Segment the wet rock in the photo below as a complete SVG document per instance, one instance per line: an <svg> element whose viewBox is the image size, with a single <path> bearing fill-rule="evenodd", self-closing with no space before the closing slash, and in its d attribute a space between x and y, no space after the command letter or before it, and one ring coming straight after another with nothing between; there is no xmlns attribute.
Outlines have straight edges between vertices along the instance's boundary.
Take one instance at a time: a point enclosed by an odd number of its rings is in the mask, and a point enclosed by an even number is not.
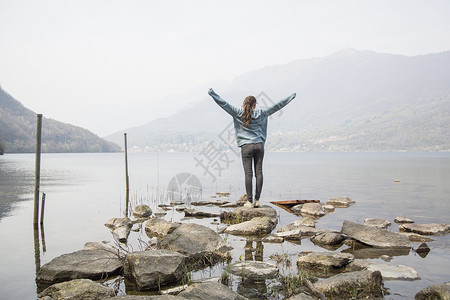
<svg viewBox="0 0 450 300"><path fill-rule="evenodd" d="M75 279L91 279L95 280L118 274L120 273L123 267L123 259L119 258L118 255L112 252L104 250L82 250L71 253L62 255L55 258L41 267L37 275L36 280L39 288L45 288L52 284Z"/></svg>
<svg viewBox="0 0 450 300"><path fill-rule="evenodd" d="M446 224L416 224L412 223L414 224L403 224L398 227L402 231L411 232L419 234L428 235L443 235L449 232L450 228L450 226Z"/></svg>
<svg viewBox="0 0 450 300"><path fill-rule="evenodd" d="M341 268L348 264L354 258L352 254L329 252L311 252L304 256L300 256L297 261L297 265L300 267L304 267L309 269L316 268L328 267L337 268Z"/></svg>
<svg viewBox="0 0 450 300"><path fill-rule="evenodd" d="M345 266L344 271L345 272L352 272L366 270L372 263L372 262L365 259L354 259L354 260L349 263L349 264Z"/></svg>
<svg viewBox="0 0 450 300"><path fill-rule="evenodd" d="M278 269L276 265L270 263L258 261L244 261L242 262L237 262L230 265L230 272L235 275L240 276L243 278L258 279L271 279L276 277L278 273Z"/></svg>
<svg viewBox="0 0 450 300"><path fill-rule="evenodd" d="M333 207L340 208L344 208L348 207L352 204L356 202L355 201L348 197L336 197L338 198L333 198L326 202L327 205L332 205Z"/></svg>
<svg viewBox="0 0 450 300"><path fill-rule="evenodd" d="M352 247L347 249L342 250L343 253L348 253L353 254L355 258L360 259L375 259L379 258L384 255L392 257L397 256L407 256L410 252L410 248L376 248L365 245L363 248L357 247L356 248Z"/></svg>
<svg viewBox="0 0 450 300"><path fill-rule="evenodd" d="M134 210L133 212L133 216L136 218L149 218L152 214L152 212L151 208L147 205L138 205Z"/></svg>
<svg viewBox="0 0 450 300"><path fill-rule="evenodd" d="M328 245L332 245L341 244L344 239L345 241L345 237L343 234L329 231L325 231L317 234L312 237L311 240L314 244Z"/></svg>
<svg viewBox="0 0 450 300"><path fill-rule="evenodd" d="M275 235L271 235L266 237L261 240L266 243L283 243L284 239L285 238Z"/></svg>
<svg viewBox="0 0 450 300"><path fill-rule="evenodd" d="M222 208L235 208L239 206L237 203L227 203L220 206Z"/></svg>
<svg viewBox="0 0 450 300"><path fill-rule="evenodd" d="M302 225L297 221L296 221L292 223L284 226L280 228L277 232L280 233L285 232L298 230L301 234L301 236L313 236L321 232L323 232L323 230L317 229L313 227Z"/></svg>
<svg viewBox="0 0 450 300"><path fill-rule="evenodd" d="M158 207L158 209L157 207L153 213L155 217L161 217L166 215L168 213L165 210Z"/></svg>
<svg viewBox="0 0 450 300"><path fill-rule="evenodd" d="M140 291L149 290L156 290L161 286L165 286L169 284L180 282L185 273L187 266L187 261L188 257L176 252L168 250L149 250L147 251L133 252L126 256L124 268L124 275L130 282L134 283L136 289Z"/></svg>
<svg viewBox="0 0 450 300"><path fill-rule="evenodd" d="M233 224L251 220L252 218L259 217L269 217L275 225L278 223L278 218L276 210L269 206L265 205L258 208L253 208L239 207L232 211L223 211L219 217L226 222L230 222Z"/></svg>
<svg viewBox="0 0 450 300"><path fill-rule="evenodd" d="M413 280L420 279L417 272L412 268L407 266L399 265L393 266L393 265L378 263L371 263L367 268L367 270L372 271L380 271L383 278L383 280Z"/></svg>
<svg viewBox="0 0 450 300"><path fill-rule="evenodd" d="M88 279L77 279L73 280L55 284L49 287L42 292L40 296L43 297L51 297L51 299L60 300L76 300L80 299L93 300L114 297L115 293L113 289L105 286L101 284Z"/></svg>
<svg viewBox="0 0 450 300"><path fill-rule="evenodd" d="M322 206L318 203L305 203L301 209L300 212L302 215L303 216L308 216L321 217L325 215L326 214Z"/></svg>
<svg viewBox="0 0 450 300"><path fill-rule="evenodd" d="M232 249L222 238L220 235L210 228L201 225L190 223L184 223L177 228L160 241L160 247L163 249L169 249L180 253L189 257L191 265L195 268L201 268L210 265L212 265L227 258L229 254L228 251Z"/></svg>
<svg viewBox="0 0 450 300"><path fill-rule="evenodd" d="M217 200L206 200L204 201L200 201L192 202L191 205L196 206L205 206L210 205L221 206L230 203L229 201Z"/></svg>
<svg viewBox="0 0 450 300"><path fill-rule="evenodd" d="M182 224L178 223L175 223L167 221L163 219L161 219L156 218L148 221L145 226L145 231L148 237L152 238L153 237L163 238L172 232Z"/></svg>
<svg viewBox="0 0 450 300"><path fill-rule="evenodd" d="M384 219L366 218L364 221L364 225L369 226L385 229L392 224L391 223L390 221Z"/></svg>
<svg viewBox="0 0 450 300"><path fill-rule="evenodd" d="M275 236L282 238L286 240L300 241L301 237L301 230L297 229L293 230L285 231L275 233Z"/></svg>
<svg viewBox="0 0 450 300"><path fill-rule="evenodd" d="M205 217L209 218L214 217L219 217L220 215L221 214L202 211L197 210L193 209L189 209L187 207L184 211L186 217Z"/></svg>
<svg viewBox="0 0 450 300"><path fill-rule="evenodd" d="M331 205L327 204L322 206L326 213L327 212L331 212L335 211L335 207Z"/></svg>
<svg viewBox="0 0 450 300"><path fill-rule="evenodd" d="M118 300L184 300L186 299L181 297L170 295L158 295L152 296L132 295L127 295L125 296L118 296L110 298L105 298L102 300L111 300L109 299Z"/></svg>
<svg viewBox="0 0 450 300"><path fill-rule="evenodd" d="M411 246L408 238L398 233L396 233L386 230L374 227L359 224L347 221L344 221L341 232L354 239L371 246L377 248L411 248Z"/></svg>
<svg viewBox="0 0 450 300"><path fill-rule="evenodd" d="M407 236L410 241L413 242L429 242L434 240L430 238L416 233L408 232L400 232L400 234Z"/></svg>
<svg viewBox="0 0 450 300"><path fill-rule="evenodd" d="M107 227L112 230L114 236L119 242L126 243L128 237L130 232L133 225L132 221L128 218L126 217L124 218L114 218L110 219L107 223L103 224Z"/></svg>
<svg viewBox="0 0 450 300"><path fill-rule="evenodd" d="M290 208L294 213L299 214L301 213L301 210L303 206L303 204L298 204Z"/></svg>
<svg viewBox="0 0 450 300"><path fill-rule="evenodd" d="M374 272L365 270L363 271L359 271L339 274L326 279L321 280L314 284L315 288L324 293L327 297L334 298L338 295L340 299L349 299L355 297L354 292L357 290L359 298L367 297L371 299L379 298L382 299L381 287L382 285L382 277L380 272L376 271Z"/></svg>
<svg viewBox="0 0 450 300"><path fill-rule="evenodd" d="M313 219L309 217L305 217L299 220L294 221L293 224L296 226L301 225L311 227L315 227L315 223L314 219Z"/></svg>
<svg viewBox="0 0 450 300"><path fill-rule="evenodd" d="M404 216L399 216L394 219L395 224L396 223L414 223L414 221Z"/></svg>
<svg viewBox="0 0 450 300"><path fill-rule="evenodd" d="M106 243L100 242L102 243L96 242L87 242L84 247L83 250L102 250L111 251L117 253L119 253L119 249L113 246Z"/></svg>
<svg viewBox="0 0 450 300"><path fill-rule="evenodd" d="M177 296L183 299L208 300L212 299L223 300L244 300L246 299L230 289L226 286L222 284L218 283L211 282L207 282L203 283L195 284L189 287L184 291Z"/></svg>
<svg viewBox="0 0 450 300"><path fill-rule="evenodd" d="M244 194L237 200L236 204L239 206L243 206L247 201L247 196L248 195Z"/></svg>
<svg viewBox="0 0 450 300"><path fill-rule="evenodd" d="M224 232L229 234L240 235L257 235L270 233L276 226L269 217L255 217L248 221L228 226Z"/></svg>
<svg viewBox="0 0 450 300"><path fill-rule="evenodd" d="M427 299L445 300L450 299L450 282L440 285L432 285L420 291L420 292L415 295L415 299L418 300L429 300Z"/></svg>

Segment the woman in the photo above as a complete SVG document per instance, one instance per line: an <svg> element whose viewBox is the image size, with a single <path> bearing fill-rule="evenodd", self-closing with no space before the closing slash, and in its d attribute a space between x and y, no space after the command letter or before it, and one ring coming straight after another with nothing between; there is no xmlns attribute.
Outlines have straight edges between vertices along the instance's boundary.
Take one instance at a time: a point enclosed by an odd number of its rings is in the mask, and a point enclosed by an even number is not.
<svg viewBox="0 0 450 300"><path fill-rule="evenodd" d="M228 103L212 90L211 88L208 93L215 101L222 108L233 117L236 138L238 146L241 147L241 154L245 177L245 184L247 200L245 207L259 207L259 201L262 189L263 179L262 167L264 154L264 145L267 133L267 123L268 117L285 106L296 97L295 93L273 105L270 107L262 109L255 109L257 102L255 96L249 96L245 98L242 108L238 108ZM253 197L252 183L253 173L252 163L254 166L256 181L256 188L254 202Z"/></svg>

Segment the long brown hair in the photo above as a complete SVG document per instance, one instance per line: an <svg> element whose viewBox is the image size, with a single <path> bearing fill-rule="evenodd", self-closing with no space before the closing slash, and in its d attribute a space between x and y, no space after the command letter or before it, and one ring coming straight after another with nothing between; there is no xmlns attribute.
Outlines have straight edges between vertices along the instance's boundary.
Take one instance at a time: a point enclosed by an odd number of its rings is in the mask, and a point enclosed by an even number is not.
<svg viewBox="0 0 450 300"><path fill-rule="evenodd" d="M243 103L243 112L244 126L247 128L251 120L251 116L252 112L255 107L256 103L256 98L253 96L249 96L247 97L246 97Z"/></svg>

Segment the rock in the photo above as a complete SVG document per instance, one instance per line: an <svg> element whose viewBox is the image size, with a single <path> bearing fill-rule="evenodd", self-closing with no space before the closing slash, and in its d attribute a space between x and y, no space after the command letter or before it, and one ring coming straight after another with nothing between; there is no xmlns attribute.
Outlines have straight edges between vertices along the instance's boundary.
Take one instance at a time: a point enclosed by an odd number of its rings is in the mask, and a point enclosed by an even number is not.
<svg viewBox="0 0 450 300"><path fill-rule="evenodd" d="M175 223L167 221L163 219L162 219L155 218L148 221L145 226L145 231L148 237L150 238L155 237L162 238L166 236L172 232L182 224L178 223Z"/></svg>
<svg viewBox="0 0 450 300"><path fill-rule="evenodd" d="M414 221L404 216L399 216L395 218L394 221L396 223L414 223Z"/></svg>
<svg viewBox="0 0 450 300"><path fill-rule="evenodd" d="M303 219L297 220L292 223L296 226L297 226L301 225L315 228L315 222L312 218L308 217L304 217Z"/></svg>
<svg viewBox="0 0 450 300"><path fill-rule="evenodd" d="M107 227L112 230L113 234L118 241L123 243L127 243L126 242L130 232L133 225L132 221L128 218L127 217L123 218L113 218L108 221L108 222L104 224Z"/></svg>
<svg viewBox="0 0 450 300"><path fill-rule="evenodd" d="M268 217L271 219L272 223L276 225L278 222L278 216L276 210L269 206L265 205L258 208L253 208L239 207L232 211L223 211L219 217L226 222L230 222L234 224L250 220L255 217Z"/></svg>
<svg viewBox="0 0 450 300"><path fill-rule="evenodd" d="M115 300L186 300L186 299L181 297L170 295L157 295L153 296L133 295L127 295L125 296L118 296L110 298L105 298L102 300L108 300L112 299Z"/></svg>
<svg viewBox="0 0 450 300"><path fill-rule="evenodd" d="M227 203L220 206L222 208L235 208L239 206L237 203Z"/></svg>
<svg viewBox="0 0 450 300"><path fill-rule="evenodd" d="M303 206L303 204L298 204L290 208L294 213L300 214L301 212L301 210Z"/></svg>
<svg viewBox="0 0 450 300"><path fill-rule="evenodd" d="M260 280L267 279L271 279L276 277L278 273L278 269L276 265L270 263L258 261L245 261L241 262L237 262L230 265L230 272L235 275L240 276L245 279L249 278L251 279Z"/></svg>
<svg viewBox="0 0 450 300"><path fill-rule="evenodd" d="M419 234L408 232L400 232L400 234L407 236L410 241L413 242L429 242L434 240L430 238Z"/></svg>
<svg viewBox="0 0 450 300"><path fill-rule="evenodd" d="M162 249L169 249L180 253L189 257L191 265L195 268L200 268L208 265L212 265L227 258L229 254L228 251L232 249L222 238L220 235L213 230L204 226L192 223L183 223L159 242Z"/></svg>
<svg viewBox="0 0 450 300"><path fill-rule="evenodd" d="M312 252L298 258L297 263L298 267L304 267L308 269L327 267L337 268L341 268L348 264L354 258L352 254L329 252Z"/></svg>
<svg viewBox="0 0 450 300"><path fill-rule="evenodd" d="M325 215L325 212L322 206L318 203L305 203L301 209L300 212L302 215L303 216L308 216L321 217Z"/></svg>
<svg viewBox="0 0 450 300"><path fill-rule="evenodd" d="M304 293L300 293L300 294L292 296L288 298L284 298L287 300L312 300L316 299Z"/></svg>
<svg viewBox="0 0 450 300"><path fill-rule="evenodd" d="M141 291L148 290L158 290L160 286L164 286L175 283L180 282L184 274L187 273L187 261L188 257L176 252L168 250L149 250L130 253L126 256L124 268L124 276L129 280L135 284L137 290Z"/></svg>
<svg viewBox="0 0 450 300"><path fill-rule="evenodd" d="M248 221L228 226L224 232L229 234L238 235L257 235L270 233L274 228L276 224L272 223L271 219L268 217L255 217Z"/></svg>
<svg viewBox="0 0 450 300"><path fill-rule="evenodd" d="M386 230L374 227L362 225L354 223L348 221L344 221L341 232L354 239L371 246L377 248L411 248L411 246L408 238L398 233L396 233Z"/></svg>
<svg viewBox="0 0 450 300"><path fill-rule="evenodd" d="M261 240L266 243L283 243L284 239L285 238L275 235L271 235L266 237Z"/></svg>
<svg viewBox="0 0 450 300"><path fill-rule="evenodd" d="M305 236L313 236L319 233L323 232L323 230L317 229L312 227L301 225L296 225L296 222L289 224L280 228L277 232L278 232L277 235L279 236L283 236L278 234L279 233L281 233L291 231L299 231L302 237Z"/></svg>
<svg viewBox="0 0 450 300"><path fill-rule="evenodd" d="M360 259L375 259L379 258L384 255L392 257L397 256L407 256L410 252L410 248L376 248L365 245L364 248L353 247L345 249L340 252L353 254L355 258Z"/></svg>
<svg viewBox="0 0 450 300"><path fill-rule="evenodd" d="M331 205L327 204L322 206L325 211L327 212L331 212L335 211L335 207Z"/></svg>
<svg viewBox="0 0 450 300"><path fill-rule="evenodd" d="M450 226L446 224L415 224L407 223L399 226L399 229L402 231L411 232L426 235L443 235L449 232L450 228Z"/></svg>
<svg viewBox="0 0 450 300"><path fill-rule="evenodd" d="M382 297L382 291L381 287L382 283L382 277L380 272L375 271L375 272L366 270L360 271L339 274L326 279L321 280L314 284L315 288L316 288L330 298L335 298L337 294L340 299L355 299L355 295L359 299L367 298L373 299L378 297ZM357 295L352 294L356 291L360 293Z"/></svg>
<svg viewBox="0 0 450 300"><path fill-rule="evenodd" d="M364 225L369 226L377 227L380 228L385 229L392 224L388 221L384 219L366 218L364 221Z"/></svg>
<svg viewBox="0 0 450 300"><path fill-rule="evenodd" d="M152 215L152 211L150 207L147 205L139 205L134 209L133 214L133 216L137 218L148 218Z"/></svg>
<svg viewBox="0 0 450 300"><path fill-rule="evenodd" d="M415 299L418 300L423 300L434 299L441 300L439 299L445 300L450 299L450 282L440 285L432 285L422 290L418 293L415 295Z"/></svg>
<svg viewBox="0 0 450 300"><path fill-rule="evenodd" d="M55 284L51 286L44 290L41 294L42 297L50 297L55 300L76 300L80 299L93 300L114 297L115 293L113 289L105 286L101 284L88 279L76 279L73 280Z"/></svg>
<svg viewBox="0 0 450 300"><path fill-rule="evenodd" d="M192 202L191 205L196 206L205 206L210 205L221 206L230 203L229 201L215 200L209 200L207 201L200 201Z"/></svg>
<svg viewBox="0 0 450 300"><path fill-rule="evenodd" d="M314 244L329 245L333 245L340 244L344 239L345 241L345 236L340 233L333 232L329 231L325 231L317 234L312 237L311 240Z"/></svg>
<svg viewBox="0 0 450 300"><path fill-rule="evenodd" d="M177 206L185 204L185 202L178 200L173 200L171 201L170 202L170 206Z"/></svg>
<svg viewBox="0 0 450 300"><path fill-rule="evenodd" d="M165 216L167 213L164 209L157 207L159 208L156 208L154 212L153 211L154 216L159 217Z"/></svg>
<svg viewBox="0 0 450 300"><path fill-rule="evenodd" d="M297 229L293 230L292 230L280 232L275 233L275 236L282 238L287 240L300 241L301 237L301 230Z"/></svg>
<svg viewBox="0 0 450 300"><path fill-rule="evenodd" d="M388 264L376 263L371 263L367 268L367 270L372 271L380 271L383 278L383 280L413 280L420 279L417 272L412 268L407 266L399 265L393 266Z"/></svg>
<svg viewBox="0 0 450 300"><path fill-rule="evenodd" d="M244 194L237 200L236 204L239 206L243 206L247 201L247 196L248 195Z"/></svg>
<svg viewBox="0 0 450 300"><path fill-rule="evenodd" d="M326 202L327 205L331 205L334 207L340 208L344 208L348 207L352 204L356 202L355 201L348 197L339 197L337 198L333 198Z"/></svg>
<svg viewBox="0 0 450 300"><path fill-rule="evenodd" d="M417 253L423 258L425 258L431 250L426 243L422 243L417 247L419 248L415 249L416 253Z"/></svg>
<svg viewBox="0 0 450 300"><path fill-rule="evenodd" d="M218 283L210 282L201 283L192 285L188 287L185 291L182 292L177 296L183 299L206 300L214 299L217 300L244 300L246 299L230 289L226 286L222 284Z"/></svg>
<svg viewBox="0 0 450 300"><path fill-rule="evenodd" d="M41 267L37 275L36 280L39 288L44 288L52 284L70 280L83 278L96 280L110 276L119 274L123 267L123 261L117 254L104 250L82 250L71 253L62 255L55 258Z"/></svg>
<svg viewBox="0 0 450 300"><path fill-rule="evenodd" d="M204 211L200 211L193 209L189 209L187 207L184 211L186 217L207 217L209 218L214 217L218 217L221 215L217 213L212 213Z"/></svg>
<svg viewBox="0 0 450 300"><path fill-rule="evenodd" d="M113 246L106 243L91 242L87 242L84 247L83 250L103 250L119 253L119 249L114 247Z"/></svg>
<svg viewBox="0 0 450 300"><path fill-rule="evenodd" d="M365 259L354 259L354 260L349 263L349 264L345 266L344 271L345 272L352 272L365 270L369 267L368 266L372 264L372 262Z"/></svg>

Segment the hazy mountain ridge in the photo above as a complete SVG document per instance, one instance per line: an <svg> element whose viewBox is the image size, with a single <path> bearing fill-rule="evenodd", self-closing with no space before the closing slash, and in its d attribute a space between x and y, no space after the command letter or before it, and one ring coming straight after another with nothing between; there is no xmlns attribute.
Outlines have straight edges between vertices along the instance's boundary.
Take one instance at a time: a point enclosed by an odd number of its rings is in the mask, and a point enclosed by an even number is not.
<svg viewBox="0 0 450 300"><path fill-rule="evenodd" d="M24 153L35 152L36 138L36 113L28 109L6 92L0 86L0 148L4 148L4 151L8 153ZM121 151L120 147L111 142L102 139L91 132L83 128L49 119L44 116L43 120L42 137L42 152L112 152Z"/></svg>
<svg viewBox="0 0 450 300"><path fill-rule="evenodd" d="M251 71L236 78L225 91L216 90L224 99L239 107L244 97L250 94L257 96L263 91L271 99L266 99L265 105L275 102L293 92L297 92L297 98L269 121L268 149L275 150L285 149L290 150L382 151L409 150L413 151L450 150L450 111L450 52L409 57L399 55L344 49L326 57L295 61L282 65L271 66ZM186 109L167 118L155 120L142 126L128 129L129 146L149 150L177 150L182 151L197 150L210 141L220 141L218 136L231 122L231 118L210 99L205 89L204 97ZM117 142L124 137L118 133L106 138ZM196 99L186 99L194 103Z"/></svg>

